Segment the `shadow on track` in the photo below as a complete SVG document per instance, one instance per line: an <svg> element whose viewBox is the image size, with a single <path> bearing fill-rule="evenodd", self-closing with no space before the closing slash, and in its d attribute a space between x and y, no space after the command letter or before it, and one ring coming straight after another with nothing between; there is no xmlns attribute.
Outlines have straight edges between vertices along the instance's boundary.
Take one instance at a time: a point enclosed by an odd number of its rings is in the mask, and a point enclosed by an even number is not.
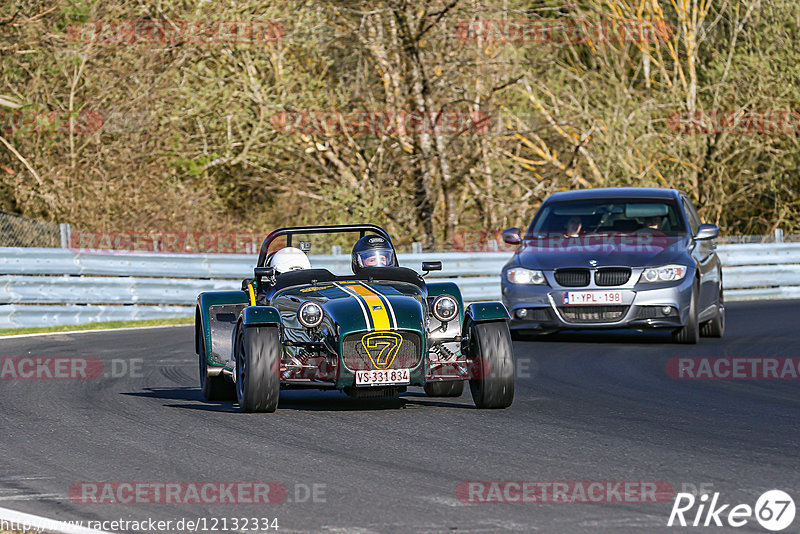
<svg viewBox="0 0 800 534"><path fill-rule="evenodd" d="M170 387L166 388L147 388L143 391L135 392L126 392L121 395L168 400L187 401L195 401L191 404L163 404L164 407L192 409L194 410L220 412L230 412L239 413L238 409L232 402L219 402L207 401L203 398L199 388L193 387Z"/></svg>
<svg viewBox="0 0 800 534"><path fill-rule="evenodd" d="M375 399L354 399L340 392L287 390L281 392L278 410L315 411L367 411L404 409L409 406L474 409L473 406L429 398L424 393L410 392L395 398ZM143 391L122 393L123 395L177 401L195 401L191 403L165 403L165 407L190 410L240 413L235 402L205 401L197 387L174 387L172 388L147 388Z"/></svg>
<svg viewBox="0 0 800 534"><path fill-rule="evenodd" d="M633 330L600 330L570 331L566 330L558 332L545 334L530 334L519 332L512 332L512 340L517 341L552 342L597 343L630 343L674 345L670 332L640 332ZM701 344L707 338L701 338Z"/></svg>
<svg viewBox="0 0 800 534"><path fill-rule="evenodd" d="M423 406L457 408L473 408L470 406L430 399L424 401L415 397L429 398L423 393L410 392L402 393L399 397L378 399L358 399L350 397L337 391L318 391L284 390L280 395L278 410L323 411L366 411L403 409L414 406Z"/></svg>

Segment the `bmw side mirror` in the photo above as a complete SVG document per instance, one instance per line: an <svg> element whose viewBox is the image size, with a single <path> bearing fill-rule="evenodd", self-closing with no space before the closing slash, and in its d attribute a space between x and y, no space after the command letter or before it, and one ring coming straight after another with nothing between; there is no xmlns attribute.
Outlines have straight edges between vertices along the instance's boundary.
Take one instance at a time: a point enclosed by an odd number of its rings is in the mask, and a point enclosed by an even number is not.
<svg viewBox="0 0 800 534"><path fill-rule="evenodd" d="M260 285L262 278L266 278L271 280L275 275L275 271L274 267L256 267L254 270L255 279L258 285Z"/></svg>
<svg viewBox="0 0 800 534"><path fill-rule="evenodd" d="M427 262L422 262L422 269L425 273L425 275L429 274L432 271L442 271L442 261L429 261Z"/></svg>
<svg viewBox="0 0 800 534"><path fill-rule="evenodd" d="M521 241L520 228L512 227L507 229L502 232L502 238L505 243L511 245L519 245Z"/></svg>
<svg viewBox="0 0 800 534"><path fill-rule="evenodd" d="M707 240L717 238L720 230L719 227L713 224L705 223L699 226L695 238L697 240Z"/></svg>

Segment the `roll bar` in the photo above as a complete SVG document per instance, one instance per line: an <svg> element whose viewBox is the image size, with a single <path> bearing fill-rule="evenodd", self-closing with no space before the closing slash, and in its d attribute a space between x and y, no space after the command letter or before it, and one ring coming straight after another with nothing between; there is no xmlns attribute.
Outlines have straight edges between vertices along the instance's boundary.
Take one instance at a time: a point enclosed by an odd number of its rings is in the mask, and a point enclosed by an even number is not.
<svg viewBox="0 0 800 534"><path fill-rule="evenodd" d="M267 256L270 244L279 237L286 236L286 246L292 246L292 237L296 234L314 234L337 233L359 233L361 238L369 232L379 235L387 240L394 249L392 241L387 231L379 226L371 224L350 224L347 225L300 226L280 228L270 233L263 242L260 250L256 266L261 267L265 266Z"/></svg>

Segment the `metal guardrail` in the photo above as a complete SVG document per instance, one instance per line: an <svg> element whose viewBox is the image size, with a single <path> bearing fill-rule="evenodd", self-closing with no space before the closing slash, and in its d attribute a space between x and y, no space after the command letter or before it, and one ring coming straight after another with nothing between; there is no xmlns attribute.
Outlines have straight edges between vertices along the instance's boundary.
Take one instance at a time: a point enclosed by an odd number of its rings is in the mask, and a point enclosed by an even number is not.
<svg viewBox="0 0 800 534"><path fill-rule="evenodd" d="M203 291L239 289L241 279L252 276L254 256L248 255L126 253L96 254L76 252L64 249L22 248L0 248L0 328L72 324L106 321L191 316L197 294ZM719 245L718 251L725 267L723 277L727 300L800 298L800 243ZM431 273L429 278L453 280L459 285L466 301L500 300L499 272L510 257L510 253L413 253L399 255L400 264L418 270L422 261L442 260L444 271ZM312 265L340 273L349 272L351 258L347 255L334 256L310 256Z"/></svg>

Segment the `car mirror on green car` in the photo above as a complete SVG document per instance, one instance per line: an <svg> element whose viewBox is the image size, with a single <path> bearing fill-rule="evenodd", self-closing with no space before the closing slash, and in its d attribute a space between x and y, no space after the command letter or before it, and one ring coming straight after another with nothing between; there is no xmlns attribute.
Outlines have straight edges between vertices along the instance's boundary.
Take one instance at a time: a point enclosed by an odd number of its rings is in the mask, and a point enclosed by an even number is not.
<svg viewBox="0 0 800 534"><path fill-rule="evenodd" d="M442 271L442 261L430 261L428 262L422 262L422 269L425 273L426 276L429 272L434 271Z"/></svg>
<svg viewBox="0 0 800 534"><path fill-rule="evenodd" d="M266 278L272 280L275 275L275 271L274 267L255 267L254 270L255 279L258 285L260 285L262 278Z"/></svg>

